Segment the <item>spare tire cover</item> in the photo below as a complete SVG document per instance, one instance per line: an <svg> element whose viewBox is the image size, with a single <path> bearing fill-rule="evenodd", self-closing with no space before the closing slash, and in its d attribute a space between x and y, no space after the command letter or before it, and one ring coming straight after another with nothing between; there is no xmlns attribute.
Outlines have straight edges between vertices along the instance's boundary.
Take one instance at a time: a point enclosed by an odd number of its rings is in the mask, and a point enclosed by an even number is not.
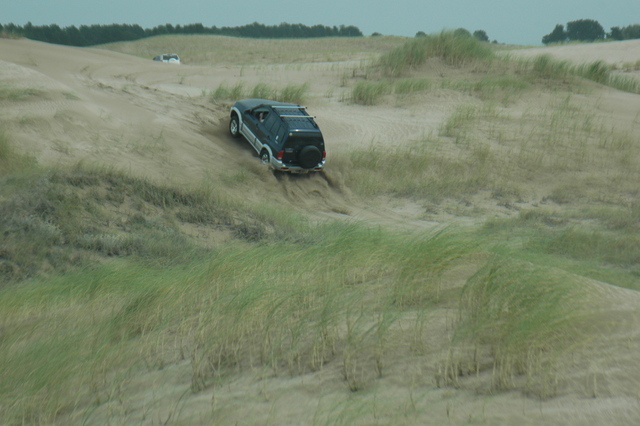
<svg viewBox="0 0 640 426"><path fill-rule="evenodd" d="M309 169L317 166L321 162L322 158L322 154L317 147L312 145L308 145L299 152L298 159L300 166L306 169Z"/></svg>

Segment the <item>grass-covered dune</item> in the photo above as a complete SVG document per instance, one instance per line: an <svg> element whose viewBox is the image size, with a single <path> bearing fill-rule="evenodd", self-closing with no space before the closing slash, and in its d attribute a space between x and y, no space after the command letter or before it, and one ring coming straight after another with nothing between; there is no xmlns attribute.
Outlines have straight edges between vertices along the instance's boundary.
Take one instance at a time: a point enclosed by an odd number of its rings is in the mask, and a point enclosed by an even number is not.
<svg viewBox="0 0 640 426"><path fill-rule="evenodd" d="M0 139L0 424L487 424L532 423L596 424L606 421L625 423L637 418L638 349L640 232L638 119L619 103L636 101L637 85L603 63L571 64L543 57L527 60L500 56L491 46L447 32L414 39L379 37L343 40L331 48L316 41L260 41L263 57L255 57L255 41L215 37L164 37L103 47L143 57L159 50L177 51L213 75L231 68L236 79L208 87L199 98L171 98L142 74L117 74L89 87L134 104L144 95L146 111L167 112L167 100L193 106L175 143L166 137L164 150L144 150L144 165L157 168L147 178L108 161L48 162L43 152L27 153L19 143L26 117L1 116L6 128ZM296 94L321 113L322 127L336 148L322 176L294 177L272 174L250 164L255 158L233 145L208 120L197 121L203 111L222 116L231 98L261 89L283 97L270 78L274 69L291 74ZM157 179L185 149L210 149L196 143L204 133L219 151L233 152L207 174L193 173L191 182ZM5 77L0 106L25 111L47 96L46 88L21 88ZM431 131L399 133L393 121L378 123L383 116L403 117L402 125L433 121ZM365 124L356 130L372 139L354 142L340 119L346 114L360 117ZM187 86L201 72L185 66L170 83ZM139 152L123 149L119 161L136 159ZM73 103L89 96L79 84ZM40 128L54 128L45 118L39 118ZM347 61L335 67L317 62Z"/></svg>
<svg viewBox="0 0 640 426"><path fill-rule="evenodd" d="M340 37L309 39L281 39L277 40L261 39L250 39L222 36L178 35L180 36L159 36L133 42L114 43L98 46L105 49L151 59L159 52L179 52L182 61L187 64L202 65L230 64L234 65L257 64L300 64L312 62L333 62L369 59L374 55L382 53L403 44L406 38L394 36L346 38Z"/></svg>

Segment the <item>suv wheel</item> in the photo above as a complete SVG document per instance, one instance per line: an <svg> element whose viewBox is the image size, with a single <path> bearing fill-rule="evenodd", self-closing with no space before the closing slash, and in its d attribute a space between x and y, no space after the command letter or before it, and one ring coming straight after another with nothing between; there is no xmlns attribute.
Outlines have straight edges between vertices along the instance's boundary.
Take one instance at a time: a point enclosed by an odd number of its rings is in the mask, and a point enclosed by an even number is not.
<svg viewBox="0 0 640 426"><path fill-rule="evenodd" d="M238 117L234 115L234 116L231 117L229 125L229 130L232 137L236 138L240 135L239 132L239 124Z"/></svg>
<svg viewBox="0 0 640 426"><path fill-rule="evenodd" d="M308 145L302 149L299 153L298 158L299 163L303 168L308 169L314 168L316 166L321 162L322 158L322 154L317 147L312 145Z"/></svg>
<svg viewBox="0 0 640 426"><path fill-rule="evenodd" d="M263 149L260 155L260 156L262 164L267 165L269 165L270 161L270 157L268 151Z"/></svg>

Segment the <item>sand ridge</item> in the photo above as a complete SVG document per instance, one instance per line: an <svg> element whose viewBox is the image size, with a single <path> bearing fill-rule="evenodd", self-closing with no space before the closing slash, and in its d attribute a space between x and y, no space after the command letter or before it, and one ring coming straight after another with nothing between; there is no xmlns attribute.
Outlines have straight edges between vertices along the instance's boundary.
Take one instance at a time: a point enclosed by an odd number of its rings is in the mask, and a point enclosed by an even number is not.
<svg viewBox="0 0 640 426"><path fill-rule="evenodd" d="M16 101L0 100L0 125L8 130L19 149L36 157L40 163L68 167L80 161L118 168L158 181L197 186L204 178L220 182L246 168L260 175L263 181L245 195L257 201L267 188L277 187L282 200L303 211L334 217L346 216L386 226L427 228L441 226L442 222L424 220L423 207L412 201L356 200L341 175L331 172L332 155L337 161L352 148L371 144L394 145L435 133L455 107L472 100L461 95L427 95L424 102L370 107L351 105L323 95L336 84L335 77L319 66L281 72L271 77L274 82L314 80L311 109L327 138L329 154L327 176L304 178L278 177L261 168L255 154L249 147L230 138L227 133L228 105L211 103L205 93L240 74L240 68L187 65L175 66L99 49L79 49L30 41L0 39L0 85L18 90L33 89ZM560 398L534 404L508 392L483 399L471 392L434 388L422 396L429 421L461 423L474 420L492 424L569 424L634 423L640 416L638 397L640 336L636 330L640 319L640 296L634 291L616 288L594 281L587 284L601 304L604 327L595 334L591 350L584 358L575 360L577 372L591 368L600 381L599 398L574 390L585 388L581 382ZM340 373L333 367L305 377L272 379L268 386L245 375L231 382L225 395L198 394L189 397L183 419L194 424L205 422L214 398L239 416L264 410L266 404L289 414L282 422L295 425L298 413L319 409L312 398L322 399L323 395L306 395L311 384L321 387ZM619 65L640 60L640 41L513 50L510 54L528 56L546 53L579 63L600 60ZM638 96L603 88L600 105L604 111L623 122L637 121L640 105ZM178 400L184 389L176 385L188 375L189 365L175 364L144 379L155 381L158 395L166 401ZM398 367L397 378L426 376L425 372L407 372ZM391 380L380 398L400 391ZM457 409L451 414L443 401L455 398ZM264 74L256 72L245 77L248 82L261 80ZM326 407L339 407L341 402L325 396ZM486 419L471 419L472 413L487 412ZM606 349L624 347L623 353L613 354ZM494 214L506 214L504 207ZM251 398L239 400L248 393Z"/></svg>

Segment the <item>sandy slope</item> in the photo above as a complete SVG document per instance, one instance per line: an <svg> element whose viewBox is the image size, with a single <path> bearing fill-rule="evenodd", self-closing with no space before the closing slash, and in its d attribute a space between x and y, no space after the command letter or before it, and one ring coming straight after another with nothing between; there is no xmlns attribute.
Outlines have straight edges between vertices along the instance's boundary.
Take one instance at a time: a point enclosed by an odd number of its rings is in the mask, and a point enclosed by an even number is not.
<svg viewBox="0 0 640 426"><path fill-rule="evenodd" d="M0 102L1 120L24 151L35 155L40 162L54 164L74 164L80 161L114 166L152 179L196 185L204 180L217 182L245 168L263 174L249 146L229 138L227 128L228 106L213 106L204 94L223 84L232 84L241 75L247 87L265 81L276 87L312 81L313 100L309 106L326 136L328 155L327 180L319 176L312 179L280 179L281 196L295 205L318 214L332 216L348 213L356 217L375 220L398 216L420 226L433 226L420 220L421 208L411 203L386 206L378 205L373 211L365 204L355 205L342 181L342 176L330 167L332 161L339 161L343 153L352 146L374 143L384 145L397 144L436 132L440 124L459 103L468 99L456 93L431 95L423 102L400 109L393 105L374 108L340 103L339 77L332 64L318 63L292 69L281 65L249 67L169 65L98 49L79 49L24 40L0 40L0 77L6 85L35 88L41 92L16 103ZM246 197L260 197L266 190L273 191L274 176L264 173L265 185Z"/></svg>
<svg viewBox="0 0 640 426"><path fill-rule="evenodd" d="M71 164L80 160L110 164L152 177L183 181L198 180L212 164L220 164L233 156L222 147L213 145L203 133L207 124L215 121L219 111L212 111L207 105L191 102L188 98L165 91L159 91L147 85L148 81L162 82L168 80L178 80L177 69L171 69L159 64L110 52L67 48L21 40L10 41L2 40L1 68L5 84L24 85L41 90L41 94L2 107L4 120L15 123L10 130L25 151L34 154L41 162Z"/></svg>
<svg viewBox="0 0 640 426"><path fill-rule="evenodd" d="M172 66L103 50L70 48L23 40L0 40L0 76L2 83L10 86L36 88L39 92L20 101L0 103L1 120L24 151L33 154L43 163L70 164L82 161L116 166L134 173L160 180L196 184L205 178L231 175L244 168L257 168L254 155L246 144L240 144L228 137L227 126L228 107L212 105L203 94L247 72L247 87L269 75L270 84L283 86L291 82L308 82L310 73L315 73L313 89L320 99L310 106L326 136L330 162L351 146L373 141L385 144L396 143L433 132L452 107L446 107L450 100L440 99L416 107L408 113L397 108L370 108L346 105L334 100L323 100L322 93L337 85L335 73L327 71L328 64L320 64L313 69L302 72L275 67L250 71L226 67ZM306 181L285 179L282 195L305 206L309 204L309 194L320 193L326 211L347 211L341 191L330 190L327 182L320 179ZM349 118L355 114L362 119L355 122Z"/></svg>
<svg viewBox="0 0 640 426"><path fill-rule="evenodd" d="M548 54L562 60L568 60L577 64L593 62L599 60L606 61L604 62L622 67L625 64L633 64L640 61L640 40L627 40L627 41L586 44L574 44L524 49L511 50L506 52L517 56L528 57L534 57L541 54Z"/></svg>
<svg viewBox="0 0 640 426"><path fill-rule="evenodd" d="M341 156L351 147L368 143L393 144L433 133L458 104L471 101L459 95L433 94L418 103L373 107L353 106L339 101L339 80L325 63L294 70L277 66L249 69L162 64L109 51L56 46L25 40L0 40L0 87L36 89L18 100L0 100L0 124L23 151L31 154L44 164L71 165L81 161L120 168L161 181L198 185L203 179L219 183L244 168L264 176L264 185L245 195L258 201L267 186L279 188L282 199L303 210L335 215L346 213L384 225L435 226L419 220L421 207L410 203L386 204L353 200L342 177L331 171L331 161L341 161ZM584 392L584 382L568 387L565 396L545 402L526 401L521 395L502 394L484 398L472 392L434 388L422 395L424 413L417 416L420 422L479 422L483 423L568 424L634 423L639 417L640 341L636 326L640 321L640 295L631 291L589 283L602 302L603 328L595 334L589 356L575 360L575 381L583 381L585 368L599 381L596 400ZM329 154L327 177L316 176L306 179L277 178L261 169L255 155L247 146L227 136L227 107L212 104L201 94L237 77L243 71L248 84L268 78L272 84L313 81L311 108L326 136ZM341 401L330 395L335 389L326 387L324 395L309 394L311 388L322 386L341 373L330 368L304 378L257 381L250 374L231 382L226 393L215 395L206 392L188 397L183 406L183 418L192 423L205 423L214 399L249 424L265 409L291 413L279 423L294 424L324 403L339 411ZM512 51L517 55L534 55L544 52L580 63L600 59L619 64L640 60L640 41L623 42ZM189 365L175 365L144 379L154 383L158 415L152 421L166 417L182 394ZM637 96L604 90L601 106L622 120L633 120L640 110ZM404 390L398 390L393 380L408 381L427 375L423 372L407 372L399 366L378 397L382 400ZM140 407L150 392L143 390L133 405Z"/></svg>

